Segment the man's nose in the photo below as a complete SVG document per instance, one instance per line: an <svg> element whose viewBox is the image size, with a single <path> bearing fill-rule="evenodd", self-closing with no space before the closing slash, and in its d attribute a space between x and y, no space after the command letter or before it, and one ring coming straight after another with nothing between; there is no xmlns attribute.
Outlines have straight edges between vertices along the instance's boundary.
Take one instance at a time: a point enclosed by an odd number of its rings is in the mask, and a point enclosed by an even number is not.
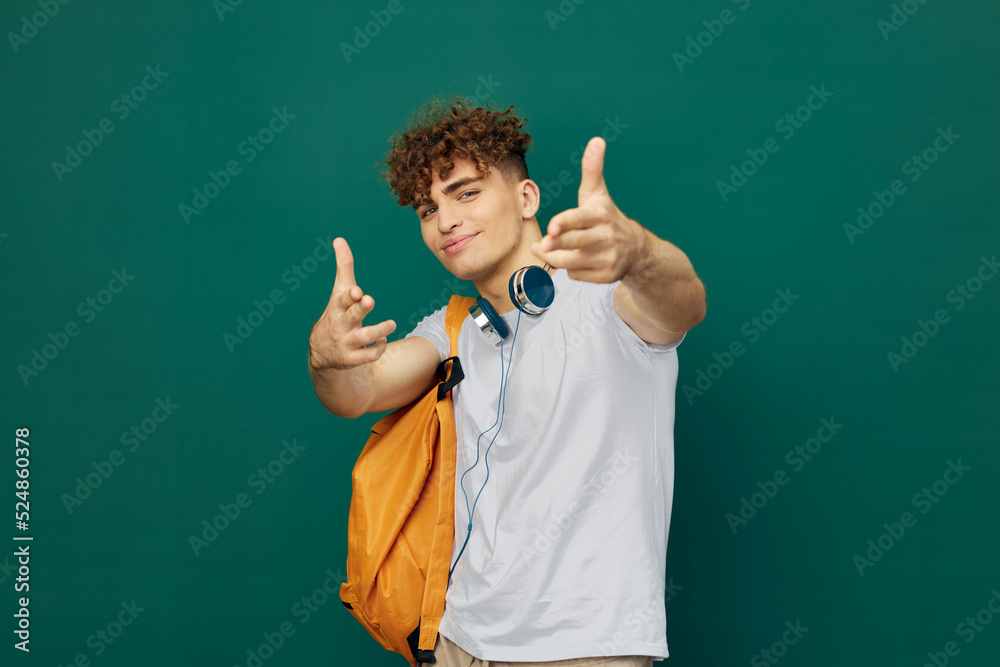
<svg viewBox="0 0 1000 667"><path fill-rule="evenodd" d="M462 220L457 210L449 207L439 207L437 214L440 233L446 233L458 226L462 225Z"/></svg>

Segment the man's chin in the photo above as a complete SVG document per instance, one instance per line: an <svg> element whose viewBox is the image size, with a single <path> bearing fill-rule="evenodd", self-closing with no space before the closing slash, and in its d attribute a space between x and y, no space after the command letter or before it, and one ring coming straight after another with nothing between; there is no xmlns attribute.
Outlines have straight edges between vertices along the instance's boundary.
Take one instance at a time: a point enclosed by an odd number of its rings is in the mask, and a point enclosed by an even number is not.
<svg viewBox="0 0 1000 667"><path fill-rule="evenodd" d="M454 275L458 280L465 281L474 281L488 276L488 270L484 267L472 265L463 258L441 258L441 262L444 268Z"/></svg>
<svg viewBox="0 0 1000 667"><path fill-rule="evenodd" d="M446 269L457 279L461 281L475 281L480 277L480 273L472 271L445 266Z"/></svg>

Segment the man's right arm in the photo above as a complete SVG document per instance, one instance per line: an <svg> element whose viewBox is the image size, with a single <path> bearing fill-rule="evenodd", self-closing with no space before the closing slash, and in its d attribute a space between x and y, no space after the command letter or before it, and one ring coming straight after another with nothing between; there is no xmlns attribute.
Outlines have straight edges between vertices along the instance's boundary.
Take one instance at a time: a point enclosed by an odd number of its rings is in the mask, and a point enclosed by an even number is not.
<svg viewBox="0 0 1000 667"><path fill-rule="evenodd" d="M375 361L362 364L353 368L342 370L329 367L317 368L310 362L309 368L315 391L322 404L332 413L340 416L352 418L371 412L395 409L408 404L423 395L438 381L435 371L440 361L438 350L430 340L421 336L413 336L388 343L383 354Z"/></svg>
<svg viewBox="0 0 1000 667"><path fill-rule="evenodd" d="M395 330L395 323L388 320L369 326L362 326L362 319L374 308L374 299L362 292L355 282L353 267L353 256L346 240L338 237L333 243L337 264L337 275L328 305L313 327L309 339L309 370L317 396L329 411L340 416L353 418L369 412L394 409L408 404L427 391L436 381L435 371L440 359L439 351L430 340L421 336L413 336L387 344L387 336Z"/></svg>

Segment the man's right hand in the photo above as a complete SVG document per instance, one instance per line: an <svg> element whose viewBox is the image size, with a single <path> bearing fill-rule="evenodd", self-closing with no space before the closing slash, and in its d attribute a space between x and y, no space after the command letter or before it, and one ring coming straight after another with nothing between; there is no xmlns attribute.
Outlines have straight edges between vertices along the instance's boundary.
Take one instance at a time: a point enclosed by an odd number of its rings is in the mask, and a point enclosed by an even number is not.
<svg viewBox="0 0 1000 667"><path fill-rule="evenodd" d="M339 370L345 370L378 360L387 348L387 336L395 330L395 322L388 320L369 326L362 326L363 318L374 308L374 298L364 293L355 281L353 256L346 239L339 237L333 241L337 267L336 276L330 299L325 310L313 327L309 339L310 354L309 359L310 365L316 369L332 368Z"/></svg>

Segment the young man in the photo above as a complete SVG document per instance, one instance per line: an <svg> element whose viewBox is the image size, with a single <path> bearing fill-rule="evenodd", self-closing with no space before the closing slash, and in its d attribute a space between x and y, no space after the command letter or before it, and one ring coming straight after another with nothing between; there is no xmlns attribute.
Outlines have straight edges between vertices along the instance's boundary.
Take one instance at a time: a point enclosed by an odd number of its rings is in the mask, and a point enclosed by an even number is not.
<svg viewBox="0 0 1000 667"><path fill-rule="evenodd" d="M413 205L425 246L457 278L471 281L507 324L511 334L498 345L489 341L471 316L464 320L457 349L467 377L453 390L458 437L453 567L435 653L438 667L503 663L559 665L558 661L591 658L594 665L644 665L667 657L665 602L665 558L673 491L673 428L678 346L688 331L705 317L705 289L684 252L624 215L610 198L603 176L606 143L597 136L589 141L582 159L578 206L553 216L543 237L537 219L540 189L528 176L524 153L532 139L512 112L454 105L445 112L433 108L397 136L386 161L390 186L400 205ZM338 269L330 301L310 334L310 371L319 400L333 413L347 417L405 406L436 384L435 368L450 353L443 308L424 318L405 338L386 344L395 322L362 326L375 301L354 282L352 253L343 237L333 241ZM545 266L556 288L552 306L537 316L518 311L507 291L512 273L528 265Z"/></svg>

